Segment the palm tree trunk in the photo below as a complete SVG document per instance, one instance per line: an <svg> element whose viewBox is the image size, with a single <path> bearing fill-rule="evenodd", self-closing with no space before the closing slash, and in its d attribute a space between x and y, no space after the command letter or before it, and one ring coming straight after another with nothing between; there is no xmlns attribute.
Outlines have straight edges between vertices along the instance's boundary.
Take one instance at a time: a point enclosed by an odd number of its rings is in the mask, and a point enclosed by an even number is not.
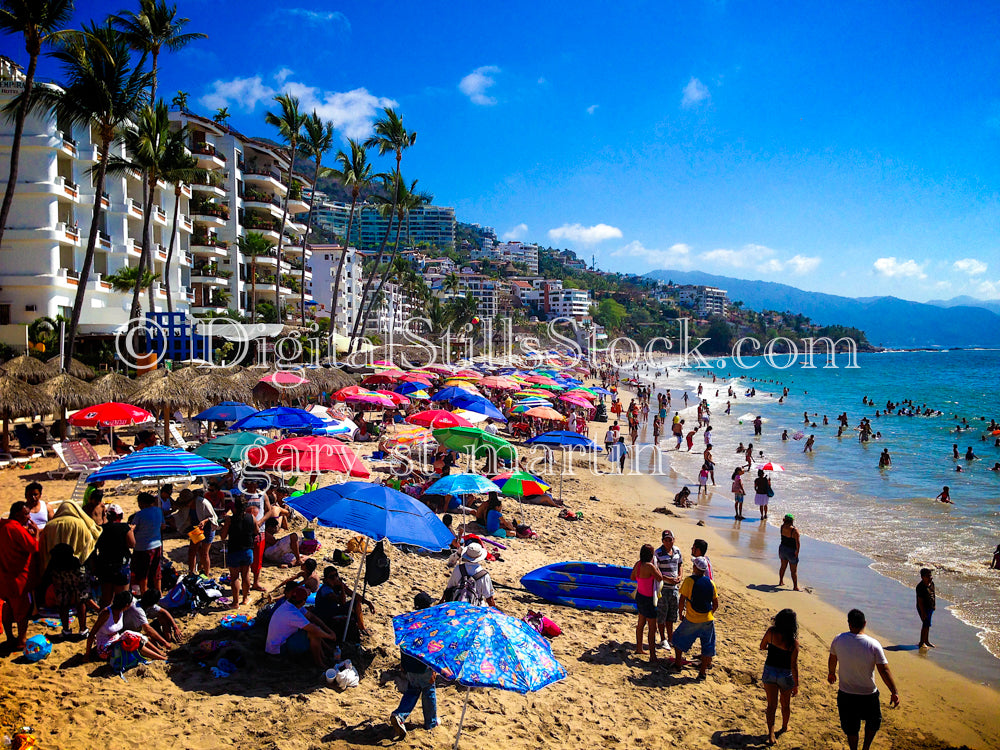
<svg viewBox="0 0 1000 750"><path fill-rule="evenodd" d="M339 260L333 290L333 296L331 318L332 321L331 332L336 333L336 322L338 302L338 296L340 292L340 284L343 270L348 252L350 236L353 224L354 214L358 196L353 194L346 235L343 246L343 251Z"/></svg>
<svg viewBox="0 0 1000 750"><path fill-rule="evenodd" d="M171 293L170 270L175 243L178 223L179 204L181 193L180 182L175 187L175 202L171 232L165 269L163 274L167 298L167 308L169 313L173 313L173 306Z"/></svg>
<svg viewBox="0 0 1000 750"><path fill-rule="evenodd" d="M278 324L284 323L281 307L281 299L280 295L281 279L282 248L284 237L284 230L286 223L288 212L288 204L290 197L295 162L296 160L296 142L292 141L290 145L291 154L287 180L288 182L281 223L279 230L279 238L276 250L277 263L276 268L275 300L276 312L278 316Z"/></svg>
<svg viewBox="0 0 1000 750"><path fill-rule="evenodd" d="M155 261L152 255L152 244L151 240L152 228L152 221L151 221L153 201L155 193L156 183L155 177L150 183L144 180L144 213L143 236L143 257L150 271L155 270ZM147 289L148 305L148 313L155 313L155 306L153 285L151 282Z"/></svg>
<svg viewBox="0 0 1000 750"><path fill-rule="evenodd" d="M373 297L373 301L379 298L388 276L392 270L394 262L399 252L399 243L402 224L401 217L397 217L397 229L394 248L387 263L386 269L383 273L378 286ZM365 322L367 325L367 319L371 312L371 305L366 313L366 318ZM392 326L392 321L389 321L390 331Z"/></svg>
<svg viewBox="0 0 1000 750"><path fill-rule="evenodd" d="M360 306L360 310L365 310L365 301L375 273L381 263L388 237L391 231L392 221L395 215L399 191L399 183L400 177L397 165L397 170L391 210L387 224L387 228L381 242L379 251L373 271L373 274L366 280L361 297ZM355 321L351 336L351 341L349 347L349 353L354 351L354 344L358 337L358 328L362 318L367 319L367 314L363 316L359 315Z"/></svg>
<svg viewBox="0 0 1000 750"><path fill-rule="evenodd" d="M99 159L95 185L95 199L84 262L81 270L68 332L68 341L66 347L66 354L64 362L70 362L74 354L76 335L78 328L90 273L93 264L99 228L102 205L101 201L104 190L106 171L110 148L111 138L103 138L100 146Z"/></svg>
<svg viewBox="0 0 1000 750"><path fill-rule="evenodd" d="M28 98L33 87L33 81L39 55L39 51L32 49L26 74L23 98L16 115L11 151L8 181L5 189L2 206L0 206L0 244L2 244L6 224L11 208L17 180L19 165L19 156L24 124L28 108Z"/></svg>
<svg viewBox="0 0 1000 750"><path fill-rule="evenodd" d="M305 277L306 271L306 253L308 249L308 240L311 229L311 223L315 198L315 188L320 172L320 158L317 157L314 174L313 189L310 195L309 209L307 217L307 228L306 235L303 242L302 265L300 277L300 309L301 323L304 327L306 323L305 316L305 295L306 281Z"/></svg>

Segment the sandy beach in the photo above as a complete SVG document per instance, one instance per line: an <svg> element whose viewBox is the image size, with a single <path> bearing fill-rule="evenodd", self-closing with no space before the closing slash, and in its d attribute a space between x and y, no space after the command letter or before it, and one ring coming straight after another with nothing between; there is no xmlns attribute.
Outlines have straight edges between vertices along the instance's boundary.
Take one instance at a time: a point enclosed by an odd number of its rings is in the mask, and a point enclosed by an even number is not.
<svg viewBox="0 0 1000 750"><path fill-rule="evenodd" d="M553 641L553 653L568 671L567 679L538 693L523 696L492 690L472 693L463 736L463 746L502 745L509 748L591 746L763 747L766 740L759 640L776 610L792 606L800 615L800 693L793 701L790 731L778 741L781 748L846 748L837 718L836 690L825 681L828 643L846 627L845 615L809 593L755 586L776 583L775 569L752 560L713 529L696 525L692 511L674 508L663 480L641 475L592 475L581 467L564 482L567 505L584 516L574 523L557 518L557 509L529 507L527 517L540 539L511 541L502 561L488 563L502 610L521 617L530 609L543 611L561 626L564 634ZM106 666L82 661L83 643L56 642L51 657L33 666L11 656L0 661L0 690L4 731L25 725L33 728L42 748L133 748L147 742L190 748L299 748L393 746L387 715L398 703L398 651L393 643L391 615L411 609L412 596L420 589L439 596L448 573L445 561L391 550L392 580L367 594L377 607L366 619L372 635L364 641L360 686L342 693L326 685L318 669L307 666L286 667L263 654L261 633L233 634L215 629L225 611L222 607L184 618L185 645L175 650L169 663L144 666L127 674L127 682L110 675ZM550 606L520 588L519 578L532 569L558 560L585 560L632 565L642 543L656 543L663 528L672 528L687 563L692 538L706 538L722 601L717 617L718 655L706 681L698 682L693 666L679 672L652 664L634 653L635 617ZM1000 694L910 653L890 653L890 664L901 689L902 707L888 711L875 746L897 748L1000 747ZM464 694L452 685L438 688L440 728L431 733L414 730L401 744L408 747L444 747L452 742ZM230 637L246 657L247 665L229 678L212 678L209 661L198 661L190 645L210 637ZM8 472L0 491L0 508L21 497L25 482L41 477L48 501L69 495L73 481L47 481L42 474L53 460L45 459L20 475ZM349 533L320 528L321 557L344 546ZM186 542L172 537L164 546L177 565L186 558ZM262 584L275 586L289 571L265 566ZM879 636L878 612L868 612L871 635ZM59 629L36 624L30 630L54 635ZM661 506L671 507L668 515L651 512ZM134 508L134 498L124 498L127 512Z"/></svg>

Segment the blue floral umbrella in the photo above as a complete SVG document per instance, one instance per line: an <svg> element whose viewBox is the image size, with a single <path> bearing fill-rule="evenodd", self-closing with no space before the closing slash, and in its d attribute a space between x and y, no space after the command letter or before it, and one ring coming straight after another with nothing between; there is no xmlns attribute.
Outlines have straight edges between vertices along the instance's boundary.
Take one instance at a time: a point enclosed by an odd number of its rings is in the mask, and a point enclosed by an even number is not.
<svg viewBox="0 0 1000 750"><path fill-rule="evenodd" d="M564 678L567 672L553 657L549 643L530 625L492 608L460 602L451 602L392 617L395 639L401 650L425 663L436 672L468 688L498 688L523 694L541 689ZM468 703L467 692L455 744L457 749Z"/></svg>

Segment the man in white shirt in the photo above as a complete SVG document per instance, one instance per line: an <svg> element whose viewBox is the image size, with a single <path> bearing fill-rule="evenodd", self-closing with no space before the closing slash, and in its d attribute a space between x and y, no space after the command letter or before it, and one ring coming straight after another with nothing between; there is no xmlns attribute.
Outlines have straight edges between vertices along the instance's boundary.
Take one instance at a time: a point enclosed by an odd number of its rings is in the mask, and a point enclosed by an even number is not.
<svg viewBox="0 0 1000 750"><path fill-rule="evenodd" d="M456 590L463 584L463 580L467 581L472 589L473 596L478 598L480 602L471 602L478 604L486 605L499 609L495 602L493 585L489 574L481 563L487 559L487 553L481 544L473 542L464 548L459 564L453 569L446 586L446 593L449 589ZM439 604L447 600L443 596Z"/></svg>
<svg viewBox="0 0 1000 750"><path fill-rule="evenodd" d="M828 682L833 685L837 680L837 667L839 662L839 686L837 701L841 727L847 737L850 750L858 750L861 721L865 722L863 750L868 750L880 727L882 718L878 689L874 677L876 668L891 693L890 706L897 707L900 701L895 682L889 670L887 659L881 646L877 640L863 633L866 623L865 615L859 609L852 609L848 614L849 631L838 635L833 641L830 648Z"/></svg>
<svg viewBox="0 0 1000 750"><path fill-rule="evenodd" d="M604 441L605 447L606 452L610 452L612 446L616 441L616 437L612 426L609 426L604 437Z"/></svg>
<svg viewBox="0 0 1000 750"><path fill-rule="evenodd" d="M293 581L285 585L285 601L275 609L269 622L265 650L267 654L289 657L298 657L310 652L317 665L323 669L327 668L323 651L324 641L336 641L337 637L322 620L303 607L310 592L301 583Z"/></svg>

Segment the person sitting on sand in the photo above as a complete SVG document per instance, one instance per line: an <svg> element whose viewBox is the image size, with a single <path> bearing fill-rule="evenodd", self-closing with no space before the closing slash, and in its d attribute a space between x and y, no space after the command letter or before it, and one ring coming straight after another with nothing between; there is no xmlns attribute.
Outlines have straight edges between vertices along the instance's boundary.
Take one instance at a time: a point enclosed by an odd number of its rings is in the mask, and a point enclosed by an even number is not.
<svg viewBox="0 0 1000 750"><path fill-rule="evenodd" d="M96 622L89 634L86 645L84 659L89 660L95 657L105 661L111 659L113 647L118 643L127 652L137 652L148 659L163 661L167 659L166 653L150 643L148 637L135 631L125 629L123 619L124 613L133 604L133 595L125 590L114 595L111 605L100 612Z"/></svg>
<svg viewBox="0 0 1000 750"><path fill-rule="evenodd" d="M322 670L327 668L324 647L327 642L337 642L337 636L320 618L305 608L305 604L310 592L298 581L289 581L284 586L284 600L274 611L269 622L265 648L267 654L286 657L300 657L311 652L314 661Z"/></svg>
<svg viewBox="0 0 1000 750"><path fill-rule="evenodd" d="M279 519L271 517L265 523L265 537L264 556L265 560L281 567L286 567L293 564L302 566L303 562L299 550L299 538L297 533L292 532L279 539L276 535L279 528Z"/></svg>
<svg viewBox="0 0 1000 750"><path fill-rule="evenodd" d="M328 565L323 571L323 583L317 592L314 609L314 613L336 632L342 632L346 623L351 599L355 594L340 577L338 569ZM358 593L351 614L352 623L356 628L358 634L367 634L361 611L362 605L368 607L370 613L376 612L373 603ZM353 637L349 630L348 637Z"/></svg>
<svg viewBox="0 0 1000 750"><path fill-rule="evenodd" d="M696 503L690 499L691 490L685 486L679 492L675 494L673 501L676 506L685 508L690 507Z"/></svg>
<svg viewBox="0 0 1000 750"><path fill-rule="evenodd" d="M954 504L950 497L950 491L949 486L944 486L941 492L935 499L940 501L944 503Z"/></svg>
<svg viewBox="0 0 1000 750"><path fill-rule="evenodd" d="M491 497L487 502L487 508L484 525L487 534L494 537L503 538L516 535L516 528L512 523L503 517L502 512L502 503L499 497Z"/></svg>
<svg viewBox="0 0 1000 750"><path fill-rule="evenodd" d="M775 745L777 736L787 732L790 716L790 701L798 692L799 677L797 659L799 650L797 617L794 610L785 608L775 615L760 644L760 651L768 651L761 680L767 698L766 719L768 734L767 745ZM781 706L782 722L781 729L776 733L774 729L775 719L779 698Z"/></svg>
<svg viewBox="0 0 1000 750"><path fill-rule="evenodd" d="M164 641L164 650L169 647L169 643L180 643L182 636L182 630L176 620L167 609L158 605L162 598L160 592L154 589L148 589L137 601L132 608L126 610L124 617L126 629L144 632L143 625L147 626Z"/></svg>
<svg viewBox="0 0 1000 750"><path fill-rule="evenodd" d="M694 557L693 562L693 573L681 583L679 607L682 619L674 634L673 645L675 653L674 666L679 669L688 664L683 658L683 653L690 649L696 639L701 643L701 659L698 679L704 679L716 653L716 640L714 624L714 614L719 605L717 590L713 580L707 576L708 562L704 557Z"/></svg>
<svg viewBox="0 0 1000 750"><path fill-rule="evenodd" d="M638 612L638 618L636 628L636 654L645 654L643 646L643 635L646 630L650 657L650 663L656 663L656 637L657 613L654 601L654 587L664 579L658 567L654 562L655 552L653 546L646 543L640 550L639 561L632 567L631 580L636 581L637 589L635 600Z"/></svg>

